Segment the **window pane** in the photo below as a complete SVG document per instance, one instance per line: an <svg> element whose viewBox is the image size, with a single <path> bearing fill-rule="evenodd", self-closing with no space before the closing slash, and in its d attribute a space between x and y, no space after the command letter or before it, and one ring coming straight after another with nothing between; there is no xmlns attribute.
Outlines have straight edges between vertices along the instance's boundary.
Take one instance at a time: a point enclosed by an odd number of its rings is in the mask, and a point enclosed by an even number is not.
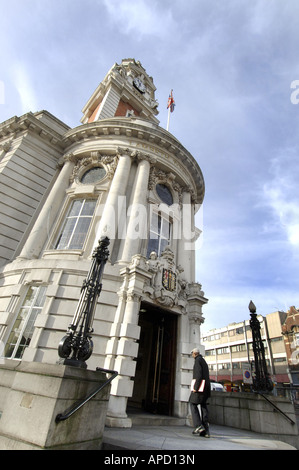
<svg viewBox="0 0 299 470"><path fill-rule="evenodd" d="M84 217L79 219L75 229L71 240L69 244L69 248L72 249L79 249L83 246L85 239L91 220L91 218Z"/></svg>
<svg viewBox="0 0 299 470"><path fill-rule="evenodd" d="M68 242L70 239L74 229L76 222L76 218L66 219L65 225L63 229L59 239L56 246L57 249L62 249L67 248Z"/></svg>
<svg viewBox="0 0 299 470"><path fill-rule="evenodd" d="M151 232L154 232L158 234L158 214L154 212L153 212L151 217L151 221L150 228Z"/></svg>
<svg viewBox="0 0 299 470"><path fill-rule="evenodd" d="M5 347L4 354L5 357L20 358L22 357L25 349L30 343L34 330L34 324L37 316L41 311L44 304L46 287L44 286L36 287L38 286L33 286L28 289L26 297L21 308L20 309L12 329Z"/></svg>
<svg viewBox="0 0 299 470"><path fill-rule="evenodd" d="M156 186L156 190L159 197L163 202L169 206L172 205L173 201L172 195L170 191L167 187L167 186L161 184L157 184Z"/></svg>
<svg viewBox="0 0 299 470"><path fill-rule="evenodd" d="M162 252L169 243L171 236L171 222L167 219L163 217L159 214L154 212L151 218L151 225L147 253L147 258L152 251L156 251L157 255L160 256Z"/></svg>
<svg viewBox="0 0 299 470"><path fill-rule="evenodd" d="M68 215L68 217L71 217L78 216L82 205L83 200L76 200L74 201L73 202L70 211Z"/></svg>
<svg viewBox="0 0 299 470"><path fill-rule="evenodd" d="M159 255L163 252L165 248L168 244L168 239L161 239L159 254Z"/></svg>
<svg viewBox="0 0 299 470"><path fill-rule="evenodd" d="M36 286L30 286L28 290L22 306L24 307L29 306L31 305L32 301L32 300L36 294L38 290L38 287Z"/></svg>
<svg viewBox="0 0 299 470"><path fill-rule="evenodd" d="M157 239L150 239L148 244L147 257L149 257L151 252L155 251L158 255L159 240Z"/></svg>
<svg viewBox="0 0 299 470"><path fill-rule="evenodd" d="M34 302L34 306L38 307L42 307L44 303L45 299L45 294L47 287L45 286L42 286L35 288L38 291Z"/></svg>
<svg viewBox="0 0 299 470"><path fill-rule="evenodd" d="M94 200L86 200L83 207L80 215L86 215L91 216L93 215L96 203L96 201Z"/></svg>
<svg viewBox="0 0 299 470"><path fill-rule="evenodd" d="M169 239L170 231L170 226L169 222L165 219L163 217L162 221L162 225L161 236L164 238Z"/></svg>
<svg viewBox="0 0 299 470"><path fill-rule="evenodd" d="M81 183L87 184L90 183L94 183L101 180L105 176L106 172L104 168L100 167L97 167L93 168L84 173L83 177L81 179Z"/></svg>
<svg viewBox="0 0 299 470"><path fill-rule="evenodd" d="M87 200L83 199L74 201L65 222L60 235L56 244L56 249L80 249L83 247L88 229L93 216L94 211L96 204L96 200Z"/></svg>

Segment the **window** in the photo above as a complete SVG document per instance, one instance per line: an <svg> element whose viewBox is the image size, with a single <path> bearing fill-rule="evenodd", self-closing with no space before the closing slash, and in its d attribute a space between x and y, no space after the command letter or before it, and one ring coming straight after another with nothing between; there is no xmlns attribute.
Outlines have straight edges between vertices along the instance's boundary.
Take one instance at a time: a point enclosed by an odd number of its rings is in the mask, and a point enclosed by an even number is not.
<svg viewBox="0 0 299 470"><path fill-rule="evenodd" d="M163 217L160 213L153 212L151 217L150 234L147 253L147 257L149 257L150 253L155 251L159 257L163 251L164 251L165 247L169 244L171 236L172 224L168 218Z"/></svg>
<svg viewBox="0 0 299 470"><path fill-rule="evenodd" d="M241 363L239 362L233 362L232 364L232 368L235 369L241 369Z"/></svg>
<svg viewBox="0 0 299 470"><path fill-rule="evenodd" d="M224 347L222 348L218 348L217 350L217 354L219 355L224 354L228 354L229 352L229 347Z"/></svg>
<svg viewBox="0 0 299 470"><path fill-rule="evenodd" d="M18 315L8 339L4 351L4 357L10 358L21 359L25 350L29 345L33 334L35 321L37 316L42 310L45 300L45 296L46 286L31 286L28 290L26 297L19 311Z"/></svg>
<svg viewBox="0 0 299 470"><path fill-rule="evenodd" d="M169 189L165 185L161 184L157 184L156 187L156 191L158 195L161 200L162 201L169 206L171 206L173 203L173 198L171 193Z"/></svg>
<svg viewBox="0 0 299 470"><path fill-rule="evenodd" d="M218 366L218 370L225 370L230 369L230 363L219 363Z"/></svg>
<svg viewBox="0 0 299 470"><path fill-rule="evenodd" d="M90 169L84 173L81 179L81 183L86 184L96 183L105 177L106 173L105 169L102 167L95 167Z"/></svg>
<svg viewBox="0 0 299 470"><path fill-rule="evenodd" d="M205 352L205 356L210 356L215 355L215 350L213 349L209 350L206 350Z"/></svg>
<svg viewBox="0 0 299 470"><path fill-rule="evenodd" d="M90 199L81 199L73 201L73 202L61 230L56 243L55 248L59 250L68 249L82 249L86 237L93 215L96 203L96 200Z"/></svg>
<svg viewBox="0 0 299 470"><path fill-rule="evenodd" d="M246 349L246 344L242 343L243 344L234 345L231 347L231 351L233 352L237 352L246 351L247 347Z"/></svg>

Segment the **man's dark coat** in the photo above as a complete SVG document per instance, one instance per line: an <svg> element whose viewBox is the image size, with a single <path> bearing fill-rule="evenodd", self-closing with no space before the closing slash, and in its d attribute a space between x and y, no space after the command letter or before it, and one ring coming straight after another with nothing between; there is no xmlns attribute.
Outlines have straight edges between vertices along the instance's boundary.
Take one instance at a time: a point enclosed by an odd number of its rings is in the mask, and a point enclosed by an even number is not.
<svg viewBox="0 0 299 470"><path fill-rule="evenodd" d="M194 389L198 390L200 386L202 380L205 380L205 386L203 392L191 392L189 400L192 403L197 404L201 404L205 403L210 396L210 383L208 366L206 362L203 357L199 354L195 359L194 363L193 372L193 379L196 379Z"/></svg>

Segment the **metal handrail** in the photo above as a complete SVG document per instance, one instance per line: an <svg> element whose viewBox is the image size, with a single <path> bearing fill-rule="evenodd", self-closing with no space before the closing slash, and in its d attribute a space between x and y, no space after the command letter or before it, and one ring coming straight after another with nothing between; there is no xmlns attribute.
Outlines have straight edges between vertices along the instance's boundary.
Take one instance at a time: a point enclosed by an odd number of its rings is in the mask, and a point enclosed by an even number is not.
<svg viewBox="0 0 299 470"><path fill-rule="evenodd" d="M292 425L293 425L297 424L287 415L278 407L273 403L270 399L260 392L256 392L259 393L257 394L261 396L273 406L275 412L276 411L277 411L283 415L286 419L290 421Z"/></svg>
<svg viewBox="0 0 299 470"><path fill-rule="evenodd" d="M67 419L71 416L83 406L110 383L118 374L118 372L116 371L109 370L100 368L96 368L97 371L100 371L106 373L111 373L112 375L108 380L107 378L106 382L98 387L85 398L77 402L63 413L57 414L55 421L58 425L58 423Z"/></svg>

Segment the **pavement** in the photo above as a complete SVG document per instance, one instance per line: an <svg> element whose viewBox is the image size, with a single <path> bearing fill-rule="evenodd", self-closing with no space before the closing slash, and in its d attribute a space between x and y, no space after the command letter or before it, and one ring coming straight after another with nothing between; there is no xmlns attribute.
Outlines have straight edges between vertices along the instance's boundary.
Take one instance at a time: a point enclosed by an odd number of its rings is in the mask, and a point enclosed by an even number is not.
<svg viewBox="0 0 299 470"><path fill-rule="evenodd" d="M185 425L166 424L154 425L156 424L136 425L133 420L133 424L131 428L105 428L103 440L103 450L153 450L157 451L174 450L188 451L209 450L297 450L291 445L286 443L261 434L229 427L211 424L210 427L210 438L200 437L192 435L193 428Z"/></svg>

